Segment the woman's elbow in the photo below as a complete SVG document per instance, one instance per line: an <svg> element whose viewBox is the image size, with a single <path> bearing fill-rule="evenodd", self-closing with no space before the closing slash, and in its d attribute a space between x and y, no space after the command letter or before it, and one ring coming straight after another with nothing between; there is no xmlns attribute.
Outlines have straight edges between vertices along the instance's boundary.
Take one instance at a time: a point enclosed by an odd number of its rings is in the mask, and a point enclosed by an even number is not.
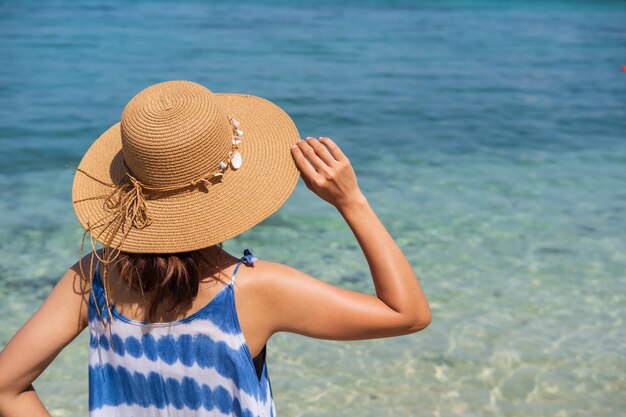
<svg viewBox="0 0 626 417"><path fill-rule="evenodd" d="M424 329L430 325L432 321L432 316L429 308L425 311L421 312L414 317L409 326L406 333L415 333L420 331Z"/></svg>

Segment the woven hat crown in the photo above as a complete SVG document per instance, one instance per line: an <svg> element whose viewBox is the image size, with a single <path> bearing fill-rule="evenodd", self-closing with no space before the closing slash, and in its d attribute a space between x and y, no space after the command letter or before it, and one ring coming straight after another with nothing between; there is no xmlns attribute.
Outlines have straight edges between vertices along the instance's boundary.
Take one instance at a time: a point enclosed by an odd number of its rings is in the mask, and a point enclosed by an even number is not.
<svg viewBox="0 0 626 417"><path fill-rule="evenodd" d="M202 85L188 81L169 81L150 86L134 96L124 109L120 123L123 156L126 164L132 175L145 184L157 186L167 186L189 182L219 168L220 162L226 158L231 147L232 129L229 119L220 107L213 93Z"/></svg>

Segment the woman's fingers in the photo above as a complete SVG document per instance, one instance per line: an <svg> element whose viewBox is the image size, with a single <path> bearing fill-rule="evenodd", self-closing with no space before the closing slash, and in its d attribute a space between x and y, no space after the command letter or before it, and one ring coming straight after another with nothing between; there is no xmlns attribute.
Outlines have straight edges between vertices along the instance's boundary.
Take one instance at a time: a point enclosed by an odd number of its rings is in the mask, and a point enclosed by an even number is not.
<svg viewBox="0 0 626 417"><path fill-rule="evenodd" d="M329 166L334 166L337 162L336 160L326 147L321 142L321 137L319 142L316 138L309 137L306 141L315 151L317 155L321 159Z"/></svg>
<svg viewBox="0 0 626 417"><path fill-rule="evenodd" d="M306 176L301 176L301 177L307 188L313 192L315 192L315 190L309 180Z"/></svg>
<svg viewBox="0 0 626 417"><path fill-rule="evenodd" d="M361 195L355 173L348 159L330 139L324 138L324 140L341 160L337 160L326 150L325 145L310 137L305 140L301 140L292 149L292 154L300 171L301 176L308 188L318 196L336 207ZM329 165L324 160L329 160Z"/></svg>
<svg viewBox="0 0 626 417"><path fill-rule="evenodd" d="M318 150L314 147L315 143L323 148L321 144L317 143L317 140L311 137L309 137L305 140L298 141L298 145L303 154L308 158L310 162L318 173L326 173L329 166L325 161L321 159L319 155L317 154ZM325 153L327 151L324 149Z"/></svg>
<svg viewBox="0 0 626 417"><path fill-rule="evenodd" d="M301 147L300 143L305 141L300 140L296 146L291 149L292 155L301 173L305 175L301 178L315 178L319 175L314 168L305 157Z"/></svg>
<svg viewBox="0 0 626 417"><path fill-rule="evenodd" d="M345 154L344 154L336 143L331 139L327 137L320 137L320 142L326 146L332 155L333 158L337 161L345 161L348 159Z"/></svg>

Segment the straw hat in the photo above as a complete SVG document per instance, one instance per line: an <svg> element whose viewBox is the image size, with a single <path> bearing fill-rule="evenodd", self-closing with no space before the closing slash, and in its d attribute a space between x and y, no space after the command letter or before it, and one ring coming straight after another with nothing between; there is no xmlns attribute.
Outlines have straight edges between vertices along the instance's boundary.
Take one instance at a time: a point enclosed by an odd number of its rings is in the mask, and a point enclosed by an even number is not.
<svg viewBox="0 0 626 417"><path fill-rule="evenodd" d="M268 100L252 95L228 93L214 93L203 86L189 81L169 81L150 86L137 94L126 106L119 122L113 125L92 144L76 169L72 191L73 206L79 221L91 238L111 247L134 253L165 253L189 251L210 246L236 236L258 224L275 212L284 204L295 188L299 174L289 147L300 139L294 123L282 109Z"/></svg>

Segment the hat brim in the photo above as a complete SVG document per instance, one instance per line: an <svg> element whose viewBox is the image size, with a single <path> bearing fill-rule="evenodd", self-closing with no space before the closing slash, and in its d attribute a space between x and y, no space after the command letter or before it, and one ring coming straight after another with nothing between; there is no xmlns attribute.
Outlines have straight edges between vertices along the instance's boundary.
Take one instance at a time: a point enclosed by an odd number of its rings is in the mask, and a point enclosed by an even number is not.
<svg viewBox="0 0 626 417"><path fill-rule="evenodd" d="M276 212L287 200L295 188L299 173L289 147L300 139L296 126L287 113L270 101L253 95L229 93L213 93L225 114L240 121L245 134L239 148L243 161L242 166L236 170L228 167L221 180L205 187L182 190L146 200L147 212L152 221L150 225L142 229L131 228L120 248L121 232L116 235L110 247L133 253L172 253L189 251L207 247L234 237L255 226ZM78 167L103 182L117 184L124 178L121 132L119 121L101 135L86 152ZM75 175L72 190L73 207L80 223L85 229L108 214L103 199L76 201L111 193L111 188L77 171ZM98 237L99 229L94 229L92 237L104 244L103 237Z"/></svg>

